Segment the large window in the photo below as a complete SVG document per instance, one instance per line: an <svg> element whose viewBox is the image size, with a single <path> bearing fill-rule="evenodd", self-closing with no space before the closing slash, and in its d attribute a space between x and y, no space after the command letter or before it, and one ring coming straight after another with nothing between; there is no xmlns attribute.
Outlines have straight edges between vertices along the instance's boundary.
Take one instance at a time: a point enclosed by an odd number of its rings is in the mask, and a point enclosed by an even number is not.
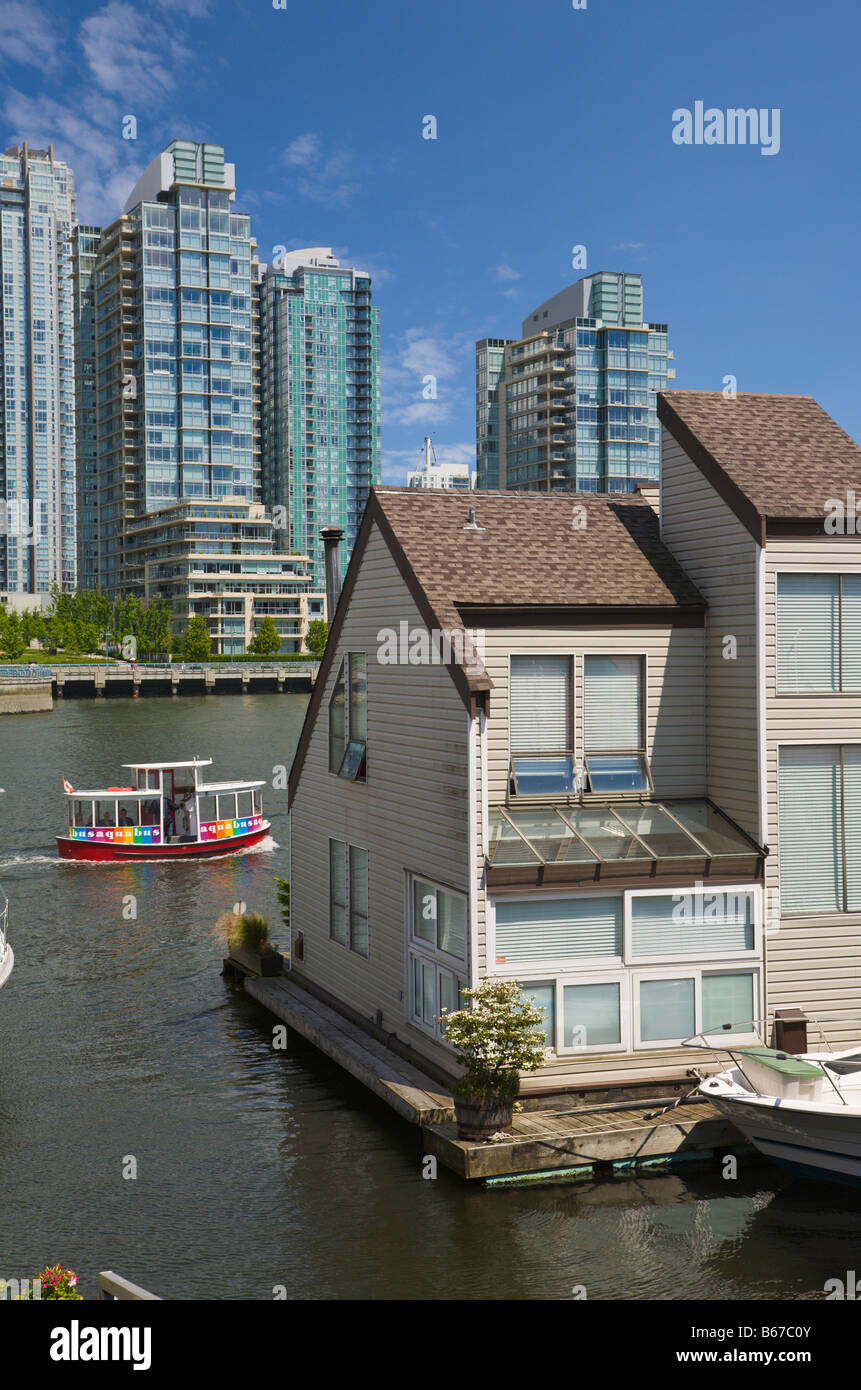
<svg viewBox="0 0 861 1390"><path fill-rule="evenodd" d="M571 702L571 656L530 656L512 655L510 659L510 734L512 791L519 795L570 795L576 792L573 755L574 735Z"/></svg>
<svg viewBox="0 0 861 1390"><path fill-rule="evenodd" d="M750 885L705 888L701 883L684 890L629 890L622 893L496 899L490 906L488 941L495 975L517 978L543 1011L547 1043L559 1053L585 1049L626 1051L676 1043L705 1029L730 1029L734 1038L751 1036L760 998L761 956L758 889Z"/></svg>
<svg viewBox="0 0 861 1390"><path fill-rule="evenodd" d="M410 877L409 882L409 982L412 1021L439 1039L444 1039L444 1015L462 1006L462 992L465 987L467 948L467 897L463 894L446 889L418 877Z"/></svg>
<svg viewBox="0 0 861 1390"><path fill-rule="evenodd" d="M780 693L861 691L861 575L784 573L777 576L777 688Z"/></svg>
<svg viewBox="0 0 861 1390"><path fill-rule="evenodd" d="M368 854L366 849L350 845L335 839L329 839L329 891L330 937L364 957L369 957Z"/></svg>
<svg viewBox="0 0 861 1390"><path fill-rule="evenodd" d="M349 653L341 663L329 703L329 772L351 780L365 780L367 747L367 685L366 656L360 653Z"/></svg>
<svg viewBox="0 0 861 1390"><path fill-rule="evenodd" d="M641 793L651 790L651 781L645 749L644 705L643 692L644 679L643 658L636 655L617 656L587 655L584 659L584 756L587 790L594 793L615 795L634 792Z"/></svg>
<svg viewBox="0 0 861 1390"><path fill-rule="evenodd" d="M790 914L861 911L861 745L782 746L779 753L779 861L781 910Z"/></svg>

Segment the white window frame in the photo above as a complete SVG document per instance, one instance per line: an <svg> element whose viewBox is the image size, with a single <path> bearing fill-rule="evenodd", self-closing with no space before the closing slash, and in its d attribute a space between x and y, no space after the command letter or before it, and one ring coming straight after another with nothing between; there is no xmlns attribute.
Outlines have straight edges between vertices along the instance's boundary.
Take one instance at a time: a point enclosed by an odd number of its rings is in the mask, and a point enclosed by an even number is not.
<svg viewBox="0 0 861 1390"><path fill-rule="evenodd" d="M704 881L699 891L667 887L624 890L623 928L623 958L629 969L647 967L653 964L724 961L729 962L762 960L762 892L757 890L758 885L749 883L728 885L716 884L707 887ZM750 894L753 899L753 946L749 949L738 949L733 951L701 952L668 955L659 953L646 956L633 956L633 927L632 900L636 897L662 896L667 897L680 896L684 893L699 898L712 897L716 894Z"/></svg>
<svg viewBox="0 0 861 1390"><path fill-rule="evenodd" d="M406 938L407 1014L410 1024L437 1041L449 1046L439 1023L427 1024L416 1011L414 985L414 959L434 968L434 1015L439 1016L441 1007L440 975L445 974L451 978L453 998L458 999L457 982L459 978L464 988L470 987L470 960L471 922L469 894L438 881L425 873L407 870L405 874L405 884L407 927ZM463 900L466 910L465 954L463 959L441 950L436 944L432 946L414 933L415 913L414 885L417 881L432 888Z"/></svg>
<svg viewBox="0 0 861 1390"><path fill-rule="evenodd" d="M581 968L608 971L624 967L625 933L625 893L623 889L605 889L546 893L540 894L540 901L561 900L576 898L620 898L622 902L621 922L622 930L622 954L602 957L578 957L562 958L554 962L542 961L505 962L501 964L497 962L496 935L496 907L498 902L535 902L539 895L532 893L505 895L486 899L486 945L488 974L500 975L507 978L521 978L525 971L529 973L529 977L536 982L551 970L555 973Z"/></svg>
<svg viewBox="0 0 861 1390"><path fill-rule="evenodd" d="M681 1045L685 1038L679 1037L642 1041L639 984L644 980L694 979L694 1030L690 1036L695 1036L702 1030L702 976L734 974L753 975L753 999L754 1017L763 1017L762 991L765 966L751 960L746 966L737 961L723 966L713 963L703 968L686 966L676 969L665 967L661 969L631 971L633 1031L633 1051L648 1051ZM757 1044L761 1041L755 1030L748 1033L713 1034L719 1051L721 1036L731 1038L734 1045Z"/></svg>
<svg viewBox="0 0 861 1390"><path fill-rule="evenodd" d="M407 872L407 904L409 931L408 933L410 945L431 954L442 962L455 962L467 970L469 958L470 930L469 897L467 892L451 888L417 872ZM433 948L415 932L415 901L413 889L416 882L425 884L437 893L441 892L460 899L464 903L466 923L464 957L460 958L434 944Z"/></svg>
<svg viewBox="0 0 861 1390"><path fill-rule="evenodd" d="M631 899L635 896L699 893L696 884L683 886L570 892L509 894L486 897L486 977L520 981L526 985L555 985L555 1052L557 1056L594 1055L658 1050L681 1045L681 1038L642 1042L640 1038L639 981L643 979L694 979L695 1034L702 1023L702 975L725 974L754 974L754 1015L762 1018L765 969L763 954L763 884L749 883L701 887L705 898L717 892L752 893L754 902L754 946L752 950L632 959L631 952ZM533 901L537 898L622 897L622 955L618 957L585 957L536 962L496 963L496 902ZM621 1041L617 1043L582 1047L563 1047L565 985L619 983L620 987ZM736 1045L759 1042L757 1033L728 1035Z"/></svg>
<svg viewBox="0 0 861 1390"><path fill-rule="evenodd" d="M775 634L774 663L774 697L783 700L812 698L818 700L825 698L841 699L845 697L857 698L861 692L858 688L844 687L833 690L822 688L811 690L786 690L779 685L780 673L778 653L778 636L780 617L779 578L786 576L832 576L852 578L861 578L861 570L847 569L845 565L823 565L818 564L812 569L808 566L793 567L782 565L772 571L774 582L774 630ZM841 611L838 623L838 668L842 670L843 655L842 648L842 590L838 584Z"/></svg>
<svg viewBox="0 0 861 1390"><path fill-rule="evenodd" d="M329 835L327 839L327 891L328 939L331 944L348 950L360 960L370 961L371 957L370 930L371 926L370 899L371 895L370 852L366 846L357 845L338 836ZM351 894L351 874L350 853L352 849L359 849L367 855L368 875L368 953L364 954L353 946L351 920L352 913ZM332 933L332 905L331 842L337 842L345 846L345 923L347 940L343 942L337 940Z"/></svg>

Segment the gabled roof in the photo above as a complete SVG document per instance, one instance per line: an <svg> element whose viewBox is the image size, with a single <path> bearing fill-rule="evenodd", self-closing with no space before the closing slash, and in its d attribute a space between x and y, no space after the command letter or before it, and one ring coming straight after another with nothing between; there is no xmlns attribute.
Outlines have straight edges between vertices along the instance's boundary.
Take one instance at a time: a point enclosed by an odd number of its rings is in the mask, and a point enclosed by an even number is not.
<svg viewBox="0 0 861 1390"><path fill-rule="evenodd" d="M824 532L828 498L844 498L853 489L861 496L861 450L811 396L741 393L729 398L719 391L670 390L658 394L658 418L759 543L764 545L767 522L811 522Z"/></svg>
<svg viewBox="0 0 861 1390"><path fill-rule="evenodd" d="M368 538L377 525L428 629L450 635L489 625L521 626L582 625L593 623L703 624L705 602L658 536L658 519L646 499L636 495L554 494L499 492L466 493L378 487L371 492L339 600L290 773L289 790L292 802ZM468 710L493 686L479 660L460 665L454 658L447 667ZM468 525L472 507L478 529Z"/></svg>

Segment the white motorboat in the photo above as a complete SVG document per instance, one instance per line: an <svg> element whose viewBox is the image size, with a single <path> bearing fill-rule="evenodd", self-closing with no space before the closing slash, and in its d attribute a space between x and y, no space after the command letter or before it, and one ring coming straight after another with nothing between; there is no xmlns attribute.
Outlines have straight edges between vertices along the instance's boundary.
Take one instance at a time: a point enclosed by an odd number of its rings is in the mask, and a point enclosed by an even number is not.
<svg viewBox="0 0 861 1390"><path fill-rule="evenodd" d="M844 1184L861 1185L861 1047L838 1053L808 1052L797 1055L762 1046L745 1046L728 1050L734 1066L702 1081L697 1091L726 1116L757 1150L785 1170L795 1175Z"/></svg>
<svg viewBox="0 0 861 1390"><path fill-rule="evenodd" d="M14 954L11 946L8 941L7 933L8 921L8 899L0 886L0 989L6 983L12 971L14 964Z"/></svg>

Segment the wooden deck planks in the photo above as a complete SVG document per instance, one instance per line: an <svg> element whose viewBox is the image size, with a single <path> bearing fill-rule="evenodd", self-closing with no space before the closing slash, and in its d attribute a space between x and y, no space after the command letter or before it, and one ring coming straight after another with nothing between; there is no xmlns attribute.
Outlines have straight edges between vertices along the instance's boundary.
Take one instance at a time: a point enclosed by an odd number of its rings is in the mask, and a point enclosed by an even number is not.
<svg viewBox="0 0 861 1390"><path fill-rule="evenodd" d="M305 990L284 977L269 979L245 979L245 990L295 1031L312 1043L410 1122L418 1125L443 1120L454 1115L451 1095L411 1064L391 1052L383 1045Z"/></svg>

